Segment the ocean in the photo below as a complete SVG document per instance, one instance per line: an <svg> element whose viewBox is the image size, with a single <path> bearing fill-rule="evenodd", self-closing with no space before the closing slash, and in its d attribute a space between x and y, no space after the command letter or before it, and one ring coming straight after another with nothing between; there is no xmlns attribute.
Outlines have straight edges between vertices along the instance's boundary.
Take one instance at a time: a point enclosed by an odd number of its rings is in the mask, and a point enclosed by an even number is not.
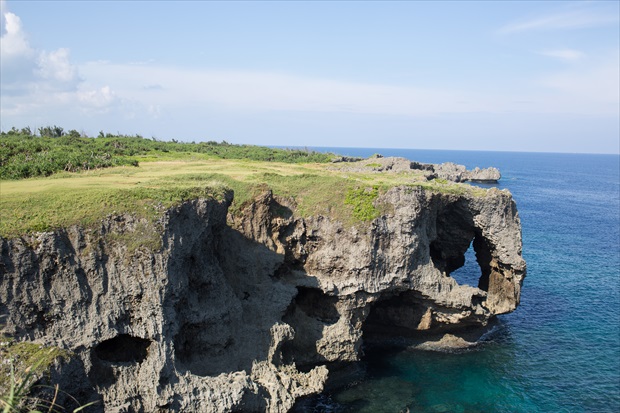
<svg viewBox="0 0 620 413"><path fill-rule="evenodd" d="M523 230L523 254L528 267L522 290L521 304L515 312L499 317L499 326L478 346L469 350L452 353L407 350L367 352L360 364L364 376L342 389L323 394L297 406L297 412L355 412L390 413L407 412L620 412L620 156L614 155L531 153L356 148L309 148L343 155L367 157L375 153L430 163L455 162L470 168L496 166L503 175L496 187L509 189L517 204ZM477 277L480 271L472 255L468 254L460 275L464 279Z"/></svg>

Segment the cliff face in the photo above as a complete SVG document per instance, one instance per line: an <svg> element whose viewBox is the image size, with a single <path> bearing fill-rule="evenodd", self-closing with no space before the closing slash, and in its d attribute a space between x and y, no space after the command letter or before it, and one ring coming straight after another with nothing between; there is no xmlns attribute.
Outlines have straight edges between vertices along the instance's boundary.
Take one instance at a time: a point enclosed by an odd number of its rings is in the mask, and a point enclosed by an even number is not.
<svg viewBox="0 0 620 413"><path fill-rule="evenodd" d="M57 366L51 377L70 393L84 399L101 398L100 409L107 411L288 411L299 396L321 391L327 378L329 362L358 360L364 340L396 335L417 338L432 337L473 325L484 325L495 315L513 311L518 304L526 265L521 257L520 221L511 194L493 189L484 196L439 194L397 186L375 201L388 205L390 212L368 224L348 228L326 217L296 218L290 205L266 192L234 217L226 215L230 200L195 200L168 211L156 225L123 216L107 218L96 232L77 227L16 239L0 239L0 314L5 314L6 332L16 337L68 349L75 354L71 361ZM464 254L472 242L481 268L480 286L459 285L449 274L464 264ZM145 233L161 238L161 249L133 248L127 240L143 238Z"/></svg>

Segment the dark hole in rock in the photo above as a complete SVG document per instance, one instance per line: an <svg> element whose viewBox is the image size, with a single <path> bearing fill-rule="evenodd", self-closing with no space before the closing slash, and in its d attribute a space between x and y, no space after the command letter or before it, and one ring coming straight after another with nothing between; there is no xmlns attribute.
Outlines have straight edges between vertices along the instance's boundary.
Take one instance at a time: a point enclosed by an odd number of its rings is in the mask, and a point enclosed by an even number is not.
<svg viewBox="0 0 620 413"><path fill-rule="evenodd" d="M151 341L146 339L135 337L126 334L122 334L110 339L104 341L95 347L95 354L100 360L105 361L118 363L119 362L130 362L137 363L141 362L146 358Z"/></svg>
<svg viewBox="0 0 620 413"><path fill-rule="evenodd" d="M485 291L489 291L489 279L491 272L491 263L493 260L491 250L486 240L479 234L477 234L473 241L473 247L475 251L477 260L481 269L481 275L479 280L478 287L479 288Z"/></svg>
<svg viewBox="0 0 620 413"><path fill-rule="evenodd" d="M459 237L452 238L451 242L446 242L445 239L437 239L430 243L429 254L436 267L456 280L459 285L467 285L477 287L488 292L489 276L491 272L492 253L487 241L477 229L475 232L470 234L469 243L467 238L456 239Z"/></svg>
<svg viewBox="0 0 620 413"><path fill-rule="evenodd" d="M431 242L430 246L429 247L430 256L433 262L434 262L436 266L438 262L442 262L443 260L441 252L441 250L436 242Z"/></svg>
<svg viewBox="0 0 620 413"><path fill-rule="evenodd" d="M285 342L282 347L282 358L285 363L295 362L299 370L306 372L317 364L325 361L324 357L317 353L316 342L322 338L324 326L335 324L340 316L337 309L338 298L325 294L321 289L305 287L297 287L298 293L289 306L282 320L292 326L295 331L295 336L293 340Z"/></svg>
<svg viewBox="0 0 620 413"><path fill-rule="evenodd" d="M439 269L447 273L448 275L460 268L465 264L465 253L467 246L471 244L467 239L462 240L462 246L456 242L448 243L442 240L436 240L431 243L429 252L433 263Z"/></svg>
<svg viewBox="0 0 620 413"><path fill-rule="evenodd" d="M338 300L336 297L329 296L319 289L315 288L301 287L297 287L298 293L294 300L296 306L307 315L326 324L333 324L337 322L340 316L335 305Z"/></svg>
<svg viewBox="0 0 620 413"><path fill-rule="evenodd" d="M427 310L427 307L422 299L415 293L410 291L406 291L393 296L387 296L370 304L370 311L363 325L363 334L365 339L370 338L396 336L409 336L417 333L418 326L420 325Z"/></svg>
<svg viewBox="0 0 620 413"><path fill-rule="evenodd" d="M474 248L472 239L472 242L464 255L463 264L462 266L449 274L452 277L456 280L459 285L467 285L477 287L479 283L482 274L480 265L478 263Z"/></svg>

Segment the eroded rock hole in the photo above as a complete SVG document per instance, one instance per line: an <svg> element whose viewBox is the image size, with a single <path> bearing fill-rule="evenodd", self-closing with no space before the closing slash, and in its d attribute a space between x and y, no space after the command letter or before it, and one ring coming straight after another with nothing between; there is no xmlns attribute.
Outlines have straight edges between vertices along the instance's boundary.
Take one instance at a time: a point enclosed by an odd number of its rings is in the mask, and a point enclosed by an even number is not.
<svg viewBox="0 0 620 413"><path fill-rule="evenodd" d="M122 362L140 363L145 359L148 353L148 348L152 341L143 338L135 337L125 334L121 334L111 339L103 341L103 342L96 346L94 350L97 357L101 360L115 363Z"/></svg>
<svg viewBox="0 0 620 413"><path fill-rule="evenodd" d="M294 303L298 309L302 311L308 316L326 324L333 324L338 321L339 315L335 305L337 301L336 297L329 296L319 289L303 287L298 287L298 293L294 300Z"/></svg>
<svg viewBox="0 0 620 413"><path fill-rule="evenodd" d="M478 287L481 278L482 272L481 268L477 260L476 254L473 245L473 239L463 257L463 263L461 267L448 274L455 279L459 285L467 285L475 287Z"/></svg>
<svg viewBox="0 0 620 413"><path fill-rule="evenodd" d="M340 316L336 306L338 298L325 294L321 289L305 287L297 287L298 293L289 306L282 320L293 327L295 331L294 339L285 343L282 347L282 358L285 363L295 362L301 371L307 371L315 365L325 361L324 357L317 353L317 343L322 337L324 328L337 322Z"/></svg>
<svg viewBox="0 0 620 413"><path fill-rule="evenodd" d="M422 299L413 292L407 291L391 297L382 298L371 304L369 313L363 325L363 334L365 338L392 336L410 336L421 330L427 330L430 326L430 320L427 315L428 308L424 303Z"/></svg>
<svg viewBox="0 0 620 413"><path fill-rule="evenodd" d="M491 263L493 259L490 247L486 239L477 231L474 237L464 255L462 260L463 264L454 270L446 273L456 280L459 285L467 285L477 287L484 291L488 291L489 287L489 278L491 271Z"/></svg>
<svg viewBox="0 0 620 413"><path fill-rule="evenodd" d="M478 285L478 288L488 292L489 288L489 279L491 272L491 263L493 259L492 255L491 250L486 240L479 234L477 234L473 241L473 247L476 254L477 261L479 265L481 270L481 274Z"/></svg>
<svg viewBox="0 0 620 413"><path fill-rule="evenodd" d="M456 280L459 285L468 285L488 291L489 277L491 270L492 254L488 242L474 225L472 220L468 217L463 217L458 214L458 208L453 207L448 209L455 215L444 214L439 216L437 222L437 237L429 244L429 255L435 267Z"/></svg>

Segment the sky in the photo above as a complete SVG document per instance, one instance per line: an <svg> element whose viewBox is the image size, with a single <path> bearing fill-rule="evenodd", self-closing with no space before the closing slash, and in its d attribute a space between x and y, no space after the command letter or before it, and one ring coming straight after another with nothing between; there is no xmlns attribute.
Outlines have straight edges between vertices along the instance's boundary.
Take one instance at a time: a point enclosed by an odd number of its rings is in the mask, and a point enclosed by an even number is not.
<svg viewBox="0 0 620 413"><path fill-rule="evenodd" d="M485 1L309 2L122 1L0 1L2 16L0 50L0 129L57 125L96 136L101 131L184 141L225 140L232 143L268 145L599 153L620 153L620 1Z"/></svg>

